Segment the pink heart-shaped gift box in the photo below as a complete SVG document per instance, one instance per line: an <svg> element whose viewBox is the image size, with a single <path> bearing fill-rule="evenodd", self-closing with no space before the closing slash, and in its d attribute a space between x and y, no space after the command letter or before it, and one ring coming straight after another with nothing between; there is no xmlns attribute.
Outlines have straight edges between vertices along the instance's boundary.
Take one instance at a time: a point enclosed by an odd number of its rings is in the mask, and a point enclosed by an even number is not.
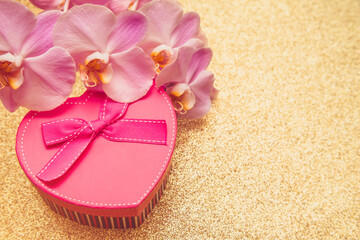
<svg viewBox="0 0 360 240"><path fill-rule="evenodd" d="M98 135L63 176L53 181L47 182L41 180L36 176L56 153L61 148L61 144L49 147L44 144L41 128L41 124L59 120L73 118L80 118L86 121L91 121L98 118L100 108L106 97L104 93L87 91L81 97L69 99L59 107L51 111L45 112L30 112L25 116L18 129L16 144L16 151L21 166L29 179L39 192L49 206L58 213L76 222L91 226L105 228L129 228L139 226L145 219L163 193L171 166L171 157L174 149L177 129L175 112L169 98L163 90L152 87L147 95L141 99L129 105L123 119L139 119L166 120L166 143L162 145L130 142L115 142Z"/></svg>

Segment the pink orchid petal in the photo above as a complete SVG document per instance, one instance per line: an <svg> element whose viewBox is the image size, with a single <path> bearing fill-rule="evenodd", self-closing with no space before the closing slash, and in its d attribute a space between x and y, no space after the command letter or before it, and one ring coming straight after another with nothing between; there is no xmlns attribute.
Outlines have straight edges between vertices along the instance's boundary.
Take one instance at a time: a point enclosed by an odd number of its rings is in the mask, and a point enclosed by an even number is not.
<svg viewBox="0 0 360 240"><path fill-rule="evenodd" d="M187 46L192 47L196 49L204 48L206 45L203 41L197 38L193 38L191 39L184 44L183 46Z"/></svg>
<svg viewBox="0 0 360 240"><path fill-rule="evenodd" d="M212 58L212 50L209 48L202 48L198 50L197 50L192 57L187 74L187 81L191 83L197 77L199 73L207 68Z"/></svg>
<svg viewBox="0 0 360 240"><path fill-rule="evenodd" d="M73 1L70 0L69 4L68 9L70 9L76 5L74 4ZM80 3L79 5L81 5ZM84 2L84 4L85 4L85 3Z"/></svg>
<svg viewBox="0 0 360 240"><path fill-rule="evenodd" d="M162 42L157 40L155 40L145 39L147 38L146 36L142 42L137 45L142 48L147 55L151 55L151 54L153 50L153 49L162 44ZM149 34L145 35L148 36L148 35Z"/></svg>
<svg viewBox="0 0 360 240"><path fill-rule="evenodd" d="M177 57L175 61L167 66L162 70L161 71L157 77L155 82L157 87L160 87L168 83L188 83L187 80L186 76L192 56L196 50L194 48L188 47L183 47L179 49L177 53Z"/></svg>
<svg viewBox="0 0 360 240"><path fill-rule="evenodd" d="M65 48L74 58L77 64L88 55L97 51L105 52L108 39L114 28L116 23L116 16L107 8L103 6L97 5L84 4L84 5L74 7L60 17L54 27L53 34L53 41L55 46L59 46Z"/></svg>
<svg viewBox="0 0 360 240"><path fill-rule="evenodd" d="M24 62L24 82L19 89L15 90L13 96L16 102L20 105L36 111L43 111L50 110L58 106L64 102L70 94L75 80L75 66L72 57L63 49L59 47L53 47L43 54L39 56L25 59Z"/></svg>
<svg viewBox="0 0 360 240"><path fill-rule="evenodd" d="M114 30L109 39L107 47L107 52L118 53L129 49L139 43L143 39L147 29L147 21L145 17L142 13L133 11L130 11L121 13L117 16L116 26Z"/></svg>
<svg viewBox="0 0 360 240"><path fill-rule="evenodd" d="M0 99L3 105L8 111L13 112L20 106L14 101L13 96L14 91L13 89L9 87L6 87L0 90Z"/></svg>
<svg viewBox="0 0 360 240"><path fill-rule="evenodd" d="M140 9L141 8L148 3L152 1L153 0L138 0L137 10L138 9Z"/></svg>
<svg viewBox="0 0 360 240"><path fill-rule="evenodd" d="M132 0L110 0L107 5L107 7L111 10L117 15L122 12L127 11L130 4L131 4Z"/></svg>
<svg viewBox="0 0 360 240"><path fill-rule="evenodd" d="M73 58L76 65L76 69L79 70L79 65L80 63L83 64L85 63L87 57L95 52L91 51L83 51L85 52L80 52L72 55Z"/></svg>
<svg viewBox="0 0 360 240"><path fill-rule="evenodd" d="M183 13L182 9L180 5L174 1L168 0L155 0L146 5L140 9L145 15L149 22L149 28L146 36L144 40L149 41L153 41L165 44L170 46L170 40L171 34L174 30L181 20Z"/></svg>
<svg viewBox="0 0 360 240"><path fill-rule="evenodd" d="M34 28L36 24L36 18L34 14L30 11L23 5L19 3L10 1L0 1L0 40L0 48L5 48L5 41L13 54L18 54L24 41L29 34Z"/></svg>
<svg viewBox="0 0 360 240"><path fill-rule="evenodd" d="M104 5L108 3L110 1L108 0L71 0L71 2L75 5L89 4Z"/></svg>
<svg viewBox="0 0 360 240"><path fill-rule="evenodd" d="M219 89L217 89L214 85L210 94L210 97L212 101L216 99L218 97Z"/></svg>
<svg viewBox="0 0 360 240"><path fill-rule="evenodd" d="M6 38L3 36L1 32L0 33L0 54L3 54L7 52L11 51L11 48L7 42Z"/></svg>
<svg viewBox="0 0 360 240"><path fill-rule="evenodd" d="M37 7L44 10L56 10L61 9L60 5L62 4L63 0L31 0L29 1Z"/></svg>
<svg viewBox="0 0 360 240"><path fill-rule="evenodd" d="M188 12L183 15L183 17L178 25L174 30L171 35L171 39L170 42L172 47L179 47L183 45L189 40L199 35L200 29L200 18L198 14L194 12Z"/></svg>
<svg viewBox="0 0 360 240"><path fill-rule="evenodd" d="M155 67L153 62L151 58L144 53L139 47L136 47L124 52L111 55L110 63L112 63L112 67L114 71L114 76L112 80L107 84L103 84L103 88L105 93L112 99L119 102L132 102L137 100L146 95L146 94L152 85L155 74Z"/></svg>
<svg viewBox="0 0 360 240"><path fill-rule="evenodd" d="M61 16L62 12L54 10L52 11L47 11L42 13L37 16L37 23L34 30L33 30L25 41L21 51L22 52L22 56L27 57L32 57L40 55L44 53L53 46L52 39L52 31L55 24L59 17Z"/></svg>
<svg viewBox="0 0 360 240"><path fill-rule="evenodd" d="M204 43L204 46L207 46L208 45L208 41L206 36L204 32L202 31L200 31L199 35L196 37L199 39Z"/></svg>
<svg viewBox="0 0 360 240"><path fill-rule="evenodd" d="M196 97L196 101L194 107L187 112L186 114L180 116L182 117L191 119L194 118L199 118L203 116L209 112L211 107L211 103L210 94L213 88L214 79L214 75L210 72L206 70L200 72L196 79L189 85L191 90Z"/></svg>

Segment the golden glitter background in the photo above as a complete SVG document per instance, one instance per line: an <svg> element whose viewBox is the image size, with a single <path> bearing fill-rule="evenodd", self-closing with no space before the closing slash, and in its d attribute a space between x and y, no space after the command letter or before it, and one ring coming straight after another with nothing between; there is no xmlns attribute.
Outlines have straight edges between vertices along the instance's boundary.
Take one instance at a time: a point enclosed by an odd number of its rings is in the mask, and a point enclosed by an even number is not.
<svg viewBox="0 0 360 240"><path fill-rule="evenodd" d="M178 136L169 186L160 202L148 219L140 228L128 230L104 230L78 225L53 212L43 201L27 179L18 163L14 149L17 127L27 110L21 109L11 114L0 108L0 180L0 239L244 239L360 239L360 7L360 2L356 0L308 0L304 1L282 0L232 0L181 0L185 10L198 12L202 20L201 24L209 39L209 43L215 54L210 68L216 75L216 85L222 90L211 111L204 119L178 122ZM73 95L79 95L83 90L78 83ZM37 12L28 1L21 1Z"/></svg>

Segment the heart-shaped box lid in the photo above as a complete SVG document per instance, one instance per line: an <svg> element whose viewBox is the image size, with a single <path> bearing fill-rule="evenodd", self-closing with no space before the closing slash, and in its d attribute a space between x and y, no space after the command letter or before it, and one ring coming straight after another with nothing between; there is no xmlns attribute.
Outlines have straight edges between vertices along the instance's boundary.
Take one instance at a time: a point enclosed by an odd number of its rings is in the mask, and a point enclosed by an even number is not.
<svg viewBox="0 0 360 240"><path fill-rule="evenodd" d="M150 194L167 169L174 149L177 129L175 112L169 98L163 90L152 87L147 95L129 106L123 118L139 119L166 120L167 140L165 145L123 142L114 142L100 136L97 136L69 170L60 178L50 182L43 182L36 176L60 148L61 144L50 147L45 146L40 125L51 121L72 118L79 118L89 121L97 119L101 105L106 97L103 93L87 91L81 97L68 99L64 104L54 110L46 112L30 112L25 116L18 129L16 144L16 151L20 164L27 176L34 185L42 191L60 200L73 204L86 207L108 209L135 208Z"/></svg>

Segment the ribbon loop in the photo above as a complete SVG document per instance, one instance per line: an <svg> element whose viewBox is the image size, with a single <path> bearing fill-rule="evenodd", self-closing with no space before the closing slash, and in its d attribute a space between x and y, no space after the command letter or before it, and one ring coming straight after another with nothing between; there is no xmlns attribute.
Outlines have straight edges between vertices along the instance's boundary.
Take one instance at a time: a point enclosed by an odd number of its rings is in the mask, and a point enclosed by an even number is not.
<svg viewBox="0 0 360 240"><path fill-rule="evenodd" d="M90 121L75 118L58 120L42 124L43 138L46 146L49 146L60 143L64 143L58 151L36 176L43 181L52 181L64 175L82 154L88 146L97 136L101 136L111 141L141 143L166 145L166 122L162 120L132 119L122 119L128 107L128 103L121 103L115 102L110 99L106 98L100 109L98 119Z"/></svg>
<svg viewBox="0 0 360 240"><path fill-rule="evenodd" d="M43 123L42 125L43 139L46 146L50 146L58 144L68 140L75 136L73 135L82 128L86 122L84 120L76 118L67 118L69 119L64 119L52 121L53 122Z"/></svg>

